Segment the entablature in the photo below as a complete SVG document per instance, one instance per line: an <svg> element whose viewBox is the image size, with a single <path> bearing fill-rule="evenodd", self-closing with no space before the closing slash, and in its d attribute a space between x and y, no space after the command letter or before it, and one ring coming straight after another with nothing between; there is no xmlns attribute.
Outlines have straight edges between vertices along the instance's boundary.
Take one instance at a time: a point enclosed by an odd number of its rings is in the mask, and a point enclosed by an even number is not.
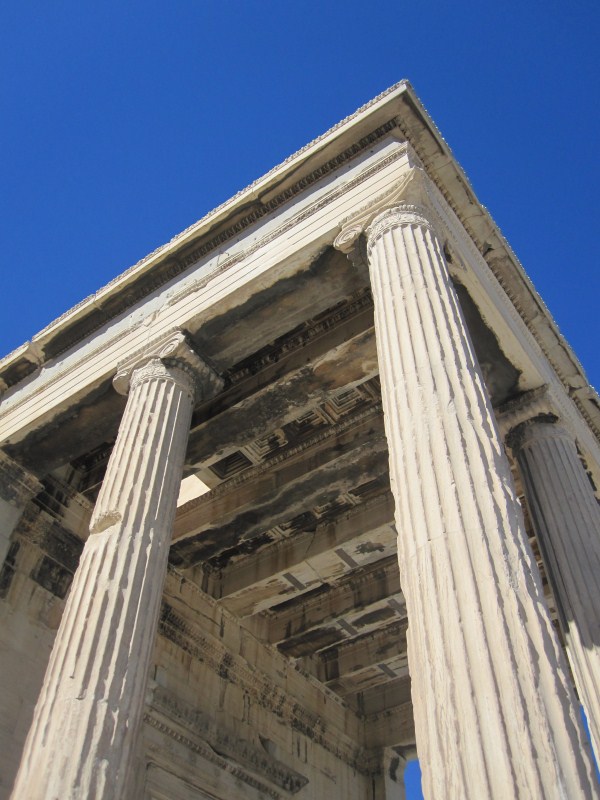
<svg viewBox="0 0 600 800"><path fill-rule="evenodd" d="M201 326L203 310L231 295L231 280L261 284L273 263L263 266L264 253L258 240L253 244L260 253L260 264L248 261L247 242L288 213L294 216L302 204L337 182L347 186L356 168L391 139L409 141L447 206L455 213L476 257L509 297L512 312L532 336L554 374L597 437L600 430L600 403L577 361L488 212L478 203L467 179L410 86L404 81L388 90L173 239L47 327L44 331L0 362L0 378L6 386L17 386L29 394L68 364L72 372L71 352L79 352L86 361L98 362L99 353L90 352L89 337L104 351L107 346L105 332L118 333L125 349L137 346L145 333L159 333L155 318L177 305L175 294L189 289L198 306L196 323ZM304 269L333 238L328 234L315 238L293 220L285 235L303 236L303 249L312 241L312 254L305 249ZM98 387L98 377L78 375L76 381L62 382L67 395L83 385ZM8 424L5 428L0 417L1 438L19 438L19 425ZM189 309L168 322L189 329ZM294 275L294 264L285 266L285 254L278 252L279 269ZM36 413L22 417L25 427L35 426L38 419ZM242 277L240 267L243 260L253 273ZM114 365L118 352L110 352L110 369ZM540 381L532 380L524 389L534 388ZM338 209L337 224L344 217L343 209ZM5 405L14 395L14 390L6 393ZM277 251L273 241L268 250Z"/></svg>

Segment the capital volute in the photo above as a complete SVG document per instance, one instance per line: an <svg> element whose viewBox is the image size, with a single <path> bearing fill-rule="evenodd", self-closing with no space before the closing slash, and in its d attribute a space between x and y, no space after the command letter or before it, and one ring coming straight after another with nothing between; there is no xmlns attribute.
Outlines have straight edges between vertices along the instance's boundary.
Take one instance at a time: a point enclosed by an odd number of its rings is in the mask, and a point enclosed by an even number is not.
<svg viewBox="0 0 600 800"><path fill-rule="evenodd" d="M407 223L414 221L432 227L432 213L430 206L428 187L429 180L424 169L419 166L411 166L392 187L374 198L349 217L342 220L340 232L333 243L335 248L348 255L352 254L363 233L368 241L378 234L386 219L391 225L403 221ZM396 215L396 221L392 220L389 215ZM401 220L399 214L406 215Z"/></svg>
<svg viewBox="0 0 600 800"><path fill-rule="evenodd" d="M155 378L164 378L179 383L183 389L192 394L196 402L208 399L216 395L223 385L223 381L207 362L199 356L189 343L184 332L180 330L176 330L150 341L147 345L119 364L113 383L116 390L122 394L126 394L142 382Z"/></svg>
<svg viewBox="0 0 600 800"><path fill-rule="evenodd" d="M436 233L427 208L418 204L404 201L380 212L372 221L366 231L368 253L376 241L381 235L392 228L401 226L414 225L429 229Z"/></svg>
<svg viewBox="0 0 600 800"><path fill-rule="evenodd" d="M560 421L560 415L548 386L544 385L529 391L504 404L497 413L497 420L500 431L506 443L512 450L517 451L531 436L533 431L543 426L548 430L554 431L556 435L561 436L565 435L565 431Z"/></svg>

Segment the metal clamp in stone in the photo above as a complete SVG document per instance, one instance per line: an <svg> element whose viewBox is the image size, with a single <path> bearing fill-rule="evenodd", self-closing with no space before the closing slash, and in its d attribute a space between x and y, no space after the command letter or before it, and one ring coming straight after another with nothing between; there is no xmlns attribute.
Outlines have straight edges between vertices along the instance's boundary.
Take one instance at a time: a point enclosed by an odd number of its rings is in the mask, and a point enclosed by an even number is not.
<svg viewBox="0 0 600 800"><path fill-rule="evenodd" d="M184 332L177 330L151 341L148 345L120 364L113 380L114 387L120 394L125 394L144 381L162 377L175 381L186 391L193 395L196 403L208 400L220 391L224 383L222 379L206 361L199 356L189 343Z"/></svg>

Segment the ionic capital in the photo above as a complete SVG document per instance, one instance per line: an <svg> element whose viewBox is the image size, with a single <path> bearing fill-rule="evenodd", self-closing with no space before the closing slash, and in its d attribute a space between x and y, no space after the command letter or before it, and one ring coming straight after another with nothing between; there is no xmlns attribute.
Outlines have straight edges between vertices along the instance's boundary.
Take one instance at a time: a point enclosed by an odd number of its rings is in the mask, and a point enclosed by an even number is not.
<svg viewBox="0 0 600 800"><path fill-rule="evenodd" d="M434 232L436 231L428 215L428 210L422 206L406 202L402 203L386 209L377 215L366 230L367 241L369 250L377 239L384 233L393 228L405 225L417 225L428 228Z"/></svg>
<svg viewBox="0 0 600 800"><path fill-rule="evenodd" d="M222 388L223 382L220 377L192 348L188 342L185 334L178 329L164 336L154 340L119 365L117 373L112 382L119 393L126 394L145 381L162 378L176 383L185 391L193 397L196 402L208 399L213 396Z"/></svg>
<svg viewBox="0 0 600 800"><path fill-rule="evenodd" d="M404 218L407 225L414 221L432 228L433 213L430 209L429 192L429 178L420 166L411 166L392 187L374 198L355 213L341 221L341 230L333 243L335 248L348 255L352 253L361 235L365 233L369 240L376 234L373 223L388 213L394 211L404 211L408 214L413 213L415 219ZM396 224L401 224L399 217Z"/></svg>
<svg viewBox="0 0 600 800"><path fill-rule="evenodd" d="M498 426L507 445L513 450L519 450L530 438L542 436L555 438L560 437L573 438L562 424L558 424L561 416L548 386L545 385L524 393L514 400L510 401L503 406L497 416Z"/></svg>
<svg viewBox="0 0 600 800"><path fill-rule="evenodd" d="M507 443L516 455L521 450L532 443L553 440L560 440L567 441L574 445L574 438L570 433L560 422L556 417L554 418L541 416L536 418L525 421L512 430L507 438Z"/></svg>

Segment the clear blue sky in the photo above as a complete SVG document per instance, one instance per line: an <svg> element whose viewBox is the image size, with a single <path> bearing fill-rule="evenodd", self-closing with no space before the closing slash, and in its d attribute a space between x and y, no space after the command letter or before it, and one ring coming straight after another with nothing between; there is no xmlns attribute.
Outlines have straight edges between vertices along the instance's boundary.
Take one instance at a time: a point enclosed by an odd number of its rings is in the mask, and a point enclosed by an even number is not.
<svg viewBox="0 0 600 800"><path fill-rule="evenodd" d="M507 237L596 386L600 386L598 339L600 172L597 154L600 125L599 99L600 5L597 0L481 2L278 2L195 0L23 1L3 4L0 13L1 212L0 225L2 307L0 354L9 352L74 304L388 86L405 77L409 78L471 179L477 193Z"/></svg>

